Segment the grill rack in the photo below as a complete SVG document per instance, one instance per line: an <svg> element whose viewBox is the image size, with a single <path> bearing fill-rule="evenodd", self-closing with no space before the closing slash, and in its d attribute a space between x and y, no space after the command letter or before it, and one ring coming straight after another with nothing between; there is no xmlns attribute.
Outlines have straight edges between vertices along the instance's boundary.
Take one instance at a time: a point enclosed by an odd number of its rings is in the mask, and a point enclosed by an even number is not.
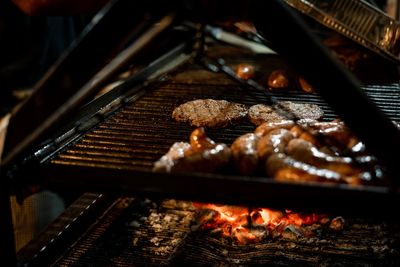
<svg viewBox="0 0 400 267"><path fill-rule="evenodd" d="M206 98L223 99L248 105L269 102L269 96L252 88L246 88L223 73L212 72L199 65L187 65L168 80L154 86L144 87L127 97L128 101L120 101L123 105L109 117L89 131L77 132L71 142L67 142L53 153L44 156L39 170L43 185L59 188L77 187L92 190L156 195L163 197L171 197L238 204L264 205L305 210L315 210L368 215L371 207L381 205L383 209L392 209L391 204L398 199L397 191L392 194L389 188L378 186L360 186L336 185L315 183L311 184L295 184L278 182L265 177L242 177L229 172L220 174L198 173L168 174L152 173L153 163L166 153L173 143L187 140L193 128L185 124L176 122L171 118L172 110L180 104L193 99ZM394 83L385 85L368 85L364 87L365 92L395 121L400 121L400 110L399 85ZM290 91L283 93L271 93L275 99L317 104L324 110L326 120L337 118L336 114L319 95L303 93L298 91ZM240 135L254 130L254 126L247 121L238 125L224 129L208 130L210 137L219 142L230 144ZM293 196L286 201L280 199L281 194ZM275 55L269 55L263 60L278 59ZM302 199L293 206L292 199ZM72 184L70 180L71 175L76 179ZM206 84L201 78L208 77ZM246 196L237 200L237 195ZM250 61L244 57L242 61ZM389 94L383 95L382 90Z"/></svg>

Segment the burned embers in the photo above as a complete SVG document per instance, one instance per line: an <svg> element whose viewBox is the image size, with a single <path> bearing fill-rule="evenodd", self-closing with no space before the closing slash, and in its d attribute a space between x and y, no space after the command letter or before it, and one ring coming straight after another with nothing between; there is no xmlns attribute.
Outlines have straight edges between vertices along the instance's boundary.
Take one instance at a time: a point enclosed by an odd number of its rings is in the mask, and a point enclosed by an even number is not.
<svg viewBox="0 0 400 267"><path fill-rule="evenodd" d="M256 243L270 239L283 238L292 240L302 238L311 238L321 234L324 231L342 231L345 223L343 217L336 217L332 219L329 216L320 214L304 214L293 212L289 210L282 211L263 208L250 209L245 207L210 204L194 203L197 208L196 219L196 224L193 228L211 232L209 234L220 236L231 240L240 244Z"/></svg>

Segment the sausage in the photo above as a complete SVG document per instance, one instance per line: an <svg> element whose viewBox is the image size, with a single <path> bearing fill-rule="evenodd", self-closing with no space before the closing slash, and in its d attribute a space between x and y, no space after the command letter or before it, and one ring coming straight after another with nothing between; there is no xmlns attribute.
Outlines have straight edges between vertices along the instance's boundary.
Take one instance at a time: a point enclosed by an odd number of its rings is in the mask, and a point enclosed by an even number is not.
<svg viewBox="0 0 400 267"><path fill-rule="evenodd" d="M265 122L258 126L255 131L255 134L259 135L261 137L267 134L271 131L280 128L287 129L287 130L291 129L295 125L294 121L290 120L281 120L279 121L269 122Z"/></svg>
<svg viewBox="0 0 400 267"><path fill-rule="evenodd" d="M311 143L301 139L292 139L288 144L287 150L287 154L297 160L315 166L319 168L323 168L331 170L346 176L352 175L359 174L361 171L351 165L353 162L352 158L348 157L342 157L329 155L323 152L311 144Z"/></svg>
<svg viewBox="0 0 400 267"><path fill-rule="evenodd" d="M197 128L193 131L192 132L190 136L190 143L192 150L192 152L201 151L214 148L217 144L211 139L206 136L205 131L203 127L198 127L200 128Z"/></svg>
<svg viewBox="0 0 400 267"><path fill-rule="evenodd" d="M271 131L260 139L259 144L258 142L257 152L261 162L265 162L265 161L271 154L276 153L280 153L284 152L287 145L290 140L294 138L293 134L289 131L285 129L276 129Z"/></svg>
<svg viewBox="0 0 400 267"><path fill-rule="evenodd" d="M289 181L310 182L323 181L338 182L344 179L343 178L342 175L334 171L318 168L309 164L299 161L293 158L282 153L277 153L270 156L267 160L265 166L267 175L273 177L278 180Z"/></svg>
<svg viewBox="0 0 400 267"><path fill-rule="evenodd" d="M256 134L252 133L248 133L239 137L235 140L231 146L232 157L236 167L242 175L249 175L255 172L257 168L259 158L257 152L257 148L260 137Z"/></svg>

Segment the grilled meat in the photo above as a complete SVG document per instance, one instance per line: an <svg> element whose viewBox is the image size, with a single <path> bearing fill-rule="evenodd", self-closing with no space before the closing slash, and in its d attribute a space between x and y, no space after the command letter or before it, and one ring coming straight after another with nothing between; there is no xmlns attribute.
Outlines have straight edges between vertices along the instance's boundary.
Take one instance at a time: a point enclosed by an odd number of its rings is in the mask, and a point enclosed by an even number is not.
<svg viewBox="0 0 400 267"><path fill-rule="evenodd" d="M170 172L174 168L177 161L185 156L185 152L191 149L191 147L189 143L185 142L175 142L171 147L167 153L163 156L156 162L155 162L153 167L153 171L160 172Z"/></svg>
<svg viewBox="0 0 400 267"><path fill-rule="evenodd" d="M259 159L257 151L258 144L260 137L256 134L252 133L248 133L241 136L235 140L231 146L232 157L236 167L242 175L248 175L253 174L256 170L258 165Z"/></svg>
<svg viewBox="0 0 400 267"><path fill-rule="evenodd" d="M244 80L247 80L254 77L255 71L255 69L253 65L245 63L242 63L238 65L236 71L236 75L240 78Z"/></svg>
<svg viewBox="0 0 400 267"><path fill-rule="evenodd" d="M287 72L283 70L276 70L271 73L268 78L268 86L270 90L276 90L287 89L290 85L289 76Z"/></svg>
<svg viewBox="0 0 400 267"><path fill-rule="evenodd" d="M309 141L311 141L304 137L307 135L313 139L312 143L316 146L316 137L319 137L319 139L323 139L328 145L334 146L341 150L346 149L353 149L351 148L359 143L357 139L345 125L342 121L338 120L327 122L321 122L313 120L302 120L300 125L303 129L303 137L299 137Z"/></svg>
<svg viewBox="0 0 400 267"><path fill-rule="evenodd" d="M190 139L191 151L196 152L200 152L205 150L215 148L216 144L212 139L208 138L206 134L205 133L204 128L198 128L191 132Z"/></svg>
<svg viewBox="0 0 400 267"><path fill-rule="evenodd" d="M225 100L200 99L187 102L181 105L174 109L172 116L175 120L182 122L189 122L192 126L213 128L224 127L239 121L247 116L248 110L244 105L236 103L229 102Z"/></svg>
<svg viewBox="0 0 400 267"><path fill-rule="evenodd" d="M294 121L290 120L280 120L282 121L268 122L263 123L256 128L255 133L261 137L261 136L265 136L267 134L271 131L279 128L288 129L286 130L292 129L295 125Z"/></svg>
<svg viewBox="0 0 400 267"><path fill-rule="evenodd" d="M288 130L281 128L280 129L276 129L271 131L260 139L257 149L258 157L259 157L261 161L265 161L269 156L275 153L281 153L285 152L285 149L289 141L294 138L293 134Z"/></svg>
<svg viewBox="0 0 400 267"><path fill-rule="evenodd" d="M193 152L195 151L189 150L188 153L183 158L176 160L174 167L170 170L173 172L191 171L204 172L214 172L221 168L229 163L231 156L231 151L229 147L225 144L219 143L213 148L207 149L203 151Z"/></svg>
<svg viewBox="0 0 400 267"><path fill-rule="evenodd" d="M249 108L248 116L250 121L254 124L258 126L265 122L279 122L283 120L317 120L323 117L324 113L317 105L312 104L308 104L296 103L289 101L282 101L272 106L261 104L254 105Z"/></svg>
<svg viewBox="0 0 400 267"><path fill-rule="evenodd" d="M347 176L352 175L356 175L361 172L356 168L351 165L353 163L353 159L350 157L333 156L326 153L320 150L311 144L311 143L301 139L293 139L288 143L287 150L287 154L295 159L314 166L331 170Z"/></svg>
<svg viewBox="0 0 400 267"><path fill-rule="evenodd" d="M319 122L311 120L303 120L289 130L294 138L288 139L280 138L280 140L286 140L284 148L280 147L271 153L271 146L266 145L265 153L266 157L265 166L267 174L279 180L308 181L320 181L337 182L351 184L357 184L368 183L374 178L382 178L380 167L376 165L376 161L374 157L366 154L364 145L356 139L352 133L347 129L343 123L339 121L325 122ZM261 139L259 143L259 152L263 144Z"/></svg>
<svg viewBox="0 0 400 267"><path fill-rule="evenodd" d="M265 122L279 122L287 118L282 114L278 113L272 106L268 106L263 104L258 104L250 107L248 113L249 120L254 124L258 126Z"/></svg>
<svg viewBox="0 0 400 267"><path fill-rule="evenodd" d="M295 159L283 153L274 153L267 159L265 168L268 175L278 180L290 181L303 182L330 181L334 182L338 182L342 180L342 176L337 172L326 169L322 169Z"/></svg>
<svg viewBox="0 0 400 267"><path fill-rule="evenodd" d="M321 109L321 108L314 104L310 104L296 103L289 101L281 101L276 104L275 109L286 115L288 119L312 119L317 120L323 117L324 113Z"/></svg>
<svg viewBox="0 0 400 267"><path fill-rule="evenodd" d="M299 86L302 90L303 91L307 93L313 93L315 92L314 89L303 77L299 76L298 78L298 82Z"/></svg>
<svg viewBox="0 0 400 267"><path fill-rule="evenodd" d="M283 153L272 154L267 160L265 167L268 175L278 180L286 181L307 182L318 182L322 181L326 182L343 183L358 185L367 179L364 177L370 177L370 173L359 173L343 174L335 170L327 168L315 166L293 158Z"/></svg>
<svg viewBox="0 0 400 267"><path fill-rule="evenodd" d="M372 156L367 154L365 147L348 129L342 121L321 122L316 120L323 116L323 111L316 105L295 103L288 101L283 101L271 106L261 104L250 107L248 114L250 121L258 126L254 132L245 134L237 138L232 144L230 148L224 144L218 144L206 136L203 126L191 132L190 143L176 143L167 154L156 163L154 169L171 172L178 171L192 171L213 172L227 165L231 160L242 175L251 175L264 169L267 175L279 180L300 181L322 181L352 184L361 184L370 181L375 178L382 178L382 170L376 164L376 159ZM246 108L242 105L221 100L204 99L187 102L174 110L173 117L178 120L189 121L192 125L201 124L211 127L225 126L238 118L242 118L247 112Z"/></svg>
<svg viewBox="0 0 400 267"><path fill-rule="evenodd" d="M166 155L165 155L158 161L154 165L153 170L160 172L175 172L190 171L213 172L230 162L231 150L226 144L218 144L207 137L204 131L204 128L198 128L193 131L190 137L190 144L182 142L174 144Z"/></svg>

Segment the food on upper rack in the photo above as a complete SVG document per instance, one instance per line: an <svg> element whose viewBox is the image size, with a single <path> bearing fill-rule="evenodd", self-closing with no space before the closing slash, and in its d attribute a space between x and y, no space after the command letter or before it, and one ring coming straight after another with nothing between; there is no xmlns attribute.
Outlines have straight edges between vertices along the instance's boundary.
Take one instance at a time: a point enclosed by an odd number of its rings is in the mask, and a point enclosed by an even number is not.
<svg viewBox="0 0 400 267"><path fill-rule="evenodd" d="M255 70L253 65L246 63L239 63L236 69L236 73L237 77L241 78L242 79L247 80L254 77L255 73Z"/></svg>
<svg viewBox="0 0 400 267"><path fill-rule="evenodd" d="M185 154L185 152L192 148L191 147L189 143L185 142L175 142L171 147L167 153L163 156L156 162L155 163L153 169L154 171L167 172L171 172L171 171L175 166L176 162L180 159L184 158Z"/></svg>
<svg viewBox="0 0 400 267"><path fill-rule="evenodd" d="M278 180L288 181L307 182L323 181L340 182L342 177L337 173L328 169L318 168L312 165L296 160L291 157L286 155L283 153L275 153L268 158L266 162L266 172L268 176L273 177Z"/></svg>
<svg viewBox="0 0 400 267"><path fill-rule="evenodd" d="M321 122L314 120L301 120L297 122L302 129L301 130L300 136L304 139L316 145L318 145L319 140L315 140L317 136L330 146L335 147L340 150L346 149L350 149L358 144L358 149L362 148L364 153L365 147L359 145L359 141L357 139L350 131L345 125L342 121L338 120L327 122Z"/></svg>
<svg viewBox="0 0 400 267"><path fill-rule="evenodd" d="M311 143L307 141L300 138L292 139L288 144L287 149L287 155L292 157L292 158L322 169L328 169L340 174L342 178L346 180L349 176L349 184L353 181L357 181L357 179L352 179L352 177L356 177L361 174L362 171L359 168L355 167L354 161L351 157L347 156L337 156L333 153L329 153L318 148Z"/></svg>
<svg viewBox="0 0 400 267"><path fill-rule="evenodd" d="M175 108L171 116L176 120L180 122L189 122L192 126L213 128L224 127L235 123L239 121L247 116L248 110L246 106L241 104L225 101L227 100L201 99L190 101Z"/></svg>
<svg viewBox="0 0 400 267"><path fill-rule="evenodd" d="M268 88L271 90L277 90L286 89L290 86L290 82L288 73L286 71L282 70L274 70L268 77Z"/></svg>
<svg viewBox="0 0 400 267"><path fill-rule="evenodd" d="M274 108L274 107L262 104L258 104L250 107L248 111L248 115L249 119L253 124L258 125L259 125L265 122L271 122L280 121L286 118L283 114L278 113Z"/></svg>
<svg viewBox="0 0 400 267"><path fill-rule="evenodd" d="M249 175L255 172L257 168L259 163L259 159L257 151L258 143L260 139L259 135L252 133L248 133L241 136L235 140L231 146L232 158L239 171L243 175Z"/></svg>
<svg viewBox="0 0 400 267"><path fill-rule="evenodd" d="M248 133L237 138L231 146L235 167L241 174L249 175L263 170L267 175L279 180L304 182L311 181L321 181L338 183L357 184L369 183L382 177L382 170L378 165L375 157L367 153L364 146L348 129L341 121L320 122L312 119L302 119L297 122L286 120L264 123L257 127L254 133Z"/></svg>
<svg viewBox="0 0 400 267"><path fill-rule="evenodd" d="M284 152L289 141L293 139L294 135L288 130L281 128L277 129L275 129L269 132L265 135L260 138L259 144L257 148L257 152L260 159L260 160L265 161L268 157L274 153L282 153Z"/></svg>
<svg viewBox="0 0 400 267"><path fill-rule="evenodd" d="M275 108L280 111L287 116L288 119L312 119L317 120L323 117L324 113L322 109L317 105L313 104L300 103L296 103L291 101L281 101L276 104Z"/></svg>
<svg viewBox="0 0 400 267"><path fill-rule="evenodd" d="M268 122L263 123L256 128L255 133L256 134L260 136L264 136L270 132L271 131L276 129L280 129L280 128L289 130L293 128L296 125L294 121L290 120L282 120L278 121Z"/></svg>
<svg viewBox="0 0 400 267"><path fill-rule="evenodd" d="M175 172L190 171L213 172L228 164L231 157L231 149L226 144L216 143L211 139L207 137L203 128L197 128L191 133L190 140L190 144L183 142L175 143L170 149L167 154L163 156L154 164L153 171L160 172Z"/></svg>
<svg viewBox="0 0 400 267"><path fill-rule="evenodd" d="M154 170L167 172L186 171L192 171L213 172L227 167L236 169L242 175L257 175L264 173L268 176L282 181L346 183L355 185L378 182L382 181L384 171L377 163L377 159L368 153L365 147L350 131L341 120L323 122L316 120L323 116L322 110L316 105L295 103L288 101L283 101L270 106L260 104L252 106L248 113L250 119L254 124L258 125L254 132L245 134L237 138L229 148L226 144L218 144L206 136L203 127L195 129L190 136L190 143L175 143L167 154L154 164ZM214 102L214 100L192 101L184 104L179 108L189 110L189 106L201 105L204 109L204 102ZM197 114L202 112L197 112L192 108L191 113Z"/></svg>
<svg viewBox="0 0 400 267"><path fill-rule="evenodd" d="M248 115L249 119L252 123L256 125L260 125L265 122L274 122L281 121L287 119L291 120L296 119L310 119L317 120L323 117L324 113L323 110L314 104L310 104L296 103L289 101L281 101L271 106L260 104L254 105L249 108Z"/></svg>
<svg viewBox="0 0 400 267"><path fill-rule="evenodd" d="M299 76L298 79L298 83L300 87L302 90L303 91L307 93L313 93L315 92L314 89L303 77Z"/></svg>

